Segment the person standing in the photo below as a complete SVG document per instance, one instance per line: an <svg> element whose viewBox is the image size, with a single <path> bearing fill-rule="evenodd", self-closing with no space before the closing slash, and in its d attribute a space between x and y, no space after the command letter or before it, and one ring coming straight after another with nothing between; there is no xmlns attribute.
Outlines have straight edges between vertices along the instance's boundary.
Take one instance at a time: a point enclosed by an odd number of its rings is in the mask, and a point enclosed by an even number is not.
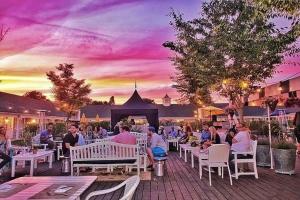
<svg viewBox="0 0 300 200"><path fill-rule="evenodd" d="M78 145L78 143L79 137L77 133L78 131L78 125L76 124L71 124L69 128L69 132L64 136L63 141L62 147L63 153L63 155L68 157L70 154L70 147L73 147Z"/></svg>
<svg viewBox="0 0 300 200"><path fill-rule="evenodd" d="M6 136L6 128L4 126L0 126L0 159L2 159L2 161L0 163L0 169L2 169L5 165L11 161L11 157L8 155L9 145L10 145L9 141Z"/></svg>

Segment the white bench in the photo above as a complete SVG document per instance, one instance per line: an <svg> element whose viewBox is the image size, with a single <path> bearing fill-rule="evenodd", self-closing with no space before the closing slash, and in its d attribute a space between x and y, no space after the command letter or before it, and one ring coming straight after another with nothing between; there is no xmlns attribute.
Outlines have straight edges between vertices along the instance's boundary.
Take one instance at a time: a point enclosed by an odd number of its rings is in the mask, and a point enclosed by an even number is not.
<svg viewBox="0 0 300 200"><path fill-rule="evenodd" d="M98 142L82 146L70 147L71 172L72 177L74 173L73 170L76 166L78 175L79 175L79 167L103 167L126 166L132 166L137 168L138 175L140 172L139 148L138 145L132 145L116 143L108 141L106 142Z"/></svg>

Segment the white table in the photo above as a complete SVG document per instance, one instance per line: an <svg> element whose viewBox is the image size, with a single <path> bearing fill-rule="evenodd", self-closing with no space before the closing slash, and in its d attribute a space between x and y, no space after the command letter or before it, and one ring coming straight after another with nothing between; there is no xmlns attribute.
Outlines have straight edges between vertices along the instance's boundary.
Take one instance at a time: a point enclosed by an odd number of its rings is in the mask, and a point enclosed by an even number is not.
<svg viewBox="0 0 300 200"><path fill-rule="evenodd" d="M16 160L17 161L29 161L31 162L30 167L30 176L33 176L33 172L34 168L37 168L37 163L38 159L45 158L45 159L48 158L49 166L49 168L52 168L53 156L53 152L52 150L46 151L40 150L35 154L34 154L31 152L23 154L19 154L15 156L13 156L12 161L12 166L11 177L14 177L15 175Z"/></svg>
<svg viewBox="0 0 300 200"><path fill-rule="evenodd" d="M187 162L187 154L188 152L192 152L193 149L196 149L200 147L193 147L189 144L179 144L180 150L179 148L180 153L180 157L182 157L182 149L184 152L184 161Z"/></svg>
<svg viewBox="0 0 300 200"><path fill-rule="evenodd" d="M84 193L84 192L97 178L97 176L77 176L79 177L73 176L74 177L68 176L55 176L51 177L47 176L49 177L23 177L15 179L3 184L20 183L22 184L27 183L31 183L35 184L31 186L30 187L19 192L13 195L8 198L4 198L7 200L24 200L28 199L38 193L42 191L53 184L60 184L64 185L71 184L77 184L75 183L81 184L81 187L74 193L70 196L67 196L61 199L74 200L78 200L80 199L80 195ZM50 195L48 199L52 199Z"/></svg>
<svg viewBox="0 0 300 200"><path fill-rule="evenodd" d="M178 143L180 138L169 138L171 139L167 139L167 144L168 142L167 147L168 152L169 150L170 143L172 143L176 148L177 146L177 152L179 149L179 143Z"/></svg>
<svg viewBox="0 0 300 200"><path fill-rule="evenodd" d="M199 159L199 163L203 160L207 160L208 158L208 151L203 151L203 149L201 153L200 151L200 147L196 148L191 151L191 160L192 168L194 168L194 157L197 157Z"/></svg>

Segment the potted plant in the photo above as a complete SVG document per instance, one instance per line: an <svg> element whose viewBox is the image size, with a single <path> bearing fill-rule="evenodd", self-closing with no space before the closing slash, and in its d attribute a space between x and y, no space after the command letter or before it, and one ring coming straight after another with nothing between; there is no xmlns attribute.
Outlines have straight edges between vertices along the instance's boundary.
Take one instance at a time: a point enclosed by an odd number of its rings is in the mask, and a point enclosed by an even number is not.
<svg viewBox="0 0 300 200"><path fill-rule="evenodd" d="M257 145L256 158L258 167L259 166L266 167L270 167L271 160L270 153L270 144L268 139L266 138L262 139L259 139Z"/></svg>
<svg viewBox="0 0 300 200"><path fill-rule="evenodd" d="M272 147L274 162L274 168L276 173L288 174L290 175L295 173L296 155L296 145L292 144L294 143L287 142L283 140L279 140L281 141L274 142L272 145Z"/></svg>
<svg viewBox="0 0 300 200"><path fill-rule="evenodd" d="M284 104L285 104L286 107L290 107L299 106L300 108L300 99L296 97L289 97L291 98L287 98Z"/></svg>
<svg viewBox="0 0 300 200"><path fill-rule="evenodd" d="M274 112L279 101L277 98L273 97L267 97L264 102L265 105L269 107L272 112Z"/></svg>

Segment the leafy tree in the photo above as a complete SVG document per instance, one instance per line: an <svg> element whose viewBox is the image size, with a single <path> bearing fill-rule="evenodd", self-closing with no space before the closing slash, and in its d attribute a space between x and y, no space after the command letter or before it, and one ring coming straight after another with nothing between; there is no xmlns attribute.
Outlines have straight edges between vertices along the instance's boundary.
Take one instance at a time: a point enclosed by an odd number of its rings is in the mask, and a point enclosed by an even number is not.
<svg viewBox="0 0 300 200"><path fill-rule="evenodd" d="M108 105L110 104L106 101L93 101L92 100L91 105Z"/></svg>
<svg viewBox="0 0 300 200"><path fill-rule="evenodd" d="M152 99L147 98L143 98L143 101L146 103L151 104L155 104L155 101Z"/></svg>
<svg viewBox="0 0 300 200"><path fill-rule="evenodd" d="M243 108L246 98L257 89L258 85L268 78L272 77L276 71L277 65L281 63L285 54L291 55L297 49L293 44L299 36L299 26L297 22L293 23L289 29L281 32L277 30L275 24L270 20L272 16L256 5L243 0L214 0L203 4L201 16L191 20L185 21L182 14L172 11L170 15L172 19L171 24L174 28L176 33L176 41L167 41L163 45L176 53L172 59L177 70L177 74L173 79L176 83L174 87L180 92L183 97L197 104L207 103L211 103L211 94L216 91L228 98L231 102L238 110L241 122L243 119Z"/></svg>
<svg viewBox="0 0 300 200"><path fill-rule="evenodd" d="M298 0L254 0L255 3L262 8L264 8L274 13L276 13L282 16L299 16L300 14L300 1Z"/></svg>
<svg viewBox="0 0 300 200"><path fill-rule="evenodd" d="M54 94L55 102L62 112L63 111L67 113L67 121L69 121L70 117L75 114L77 110L84 106L91 101L88 96L91 91L89 84L85 84L85 80L83 79L79 80L75 79L73 71L74 67L73 64L60 64L56 68L59 72L59 74L53 71L50 71L46 73L49 80L53 83L53 87L52 92Z"/></svg>
<svg viewBox="0 0 300 200"><path fill-rule="evenodd" d="M111 96L108 103L110 105L115 105L115 101L114 96Z"/></svg>
<svg viewBox="0 0 300 200"><path fill-rule="evenodd" d="M40 100L49 101L45 95L44 95L39 91L33 90L35 91L30 91L25 93L23 96L38 100Z"/></svg>

